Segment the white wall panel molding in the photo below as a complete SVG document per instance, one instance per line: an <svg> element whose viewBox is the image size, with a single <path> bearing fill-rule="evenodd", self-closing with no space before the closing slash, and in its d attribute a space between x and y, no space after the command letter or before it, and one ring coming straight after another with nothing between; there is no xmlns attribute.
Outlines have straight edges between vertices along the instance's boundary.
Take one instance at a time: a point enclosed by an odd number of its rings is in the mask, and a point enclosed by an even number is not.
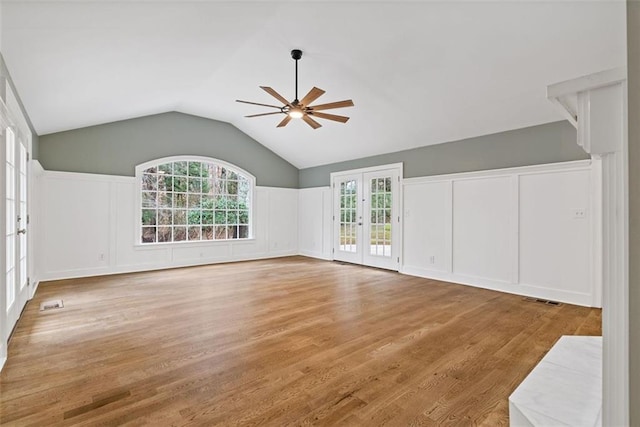
<svg viewBox="0 0 640 427"><path fill-rule="evenodd" d="M486 288L506 292L589 306L600 306L598 282L593 275L597 273L592 264L599 217L594 212L598 198L593 183L593 166L591 161L573 162L409 179L404 180L404 258L401 269L402 273Z"/></svg>
<svg viewBox="0 0 640 427"><path fill-rule="evenodd" d="M40 236L38 271L39 280L48 280L130 272L295 255L298 253L298 190L269 187L256 187L256 197L254 201L255 239L230 241L194 242L152 245L137 245L135 241L137 188L135 178L128 177L61 172L42 171L38 185L38 191L40 206L38 218L42 225Z"/></svg>
<svg viewBox="0 0 640 427"><path fill-rule="evenodd" d="M299 254L310 257L328 260L332 259L332 192L330 187L316 187L299 190L298 195L298 241Z"/></svg>

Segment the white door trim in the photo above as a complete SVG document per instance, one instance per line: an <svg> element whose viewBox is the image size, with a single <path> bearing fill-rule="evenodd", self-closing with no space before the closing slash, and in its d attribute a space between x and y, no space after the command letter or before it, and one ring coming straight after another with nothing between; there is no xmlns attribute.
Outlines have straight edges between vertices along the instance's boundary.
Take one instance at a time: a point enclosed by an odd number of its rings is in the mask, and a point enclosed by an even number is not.
<svg viewBox="0 0 640 427"><path fill-rule="evenodd" d="M397 186L395 190L395 197L397 201L393 215L395 219L394 223L397 224L397 228L392 235L392 247L394 247L394 257L396 257L393 270L399 271L402 259L403 240L402 242L403 230L403 162L348 170L330 173L330 186L332 193L332 211L333 223L331 228L332 232L332 240L333 244L331 254L331 260L335 260L336 246L337 239L336 234L337 229L336 222L338 219L335 214L336 210L336 196L335 194L336 182L343 178L355 175L359 175L363 176L366 174L387 171L393 171L397 173L398 179Z"/></svg>

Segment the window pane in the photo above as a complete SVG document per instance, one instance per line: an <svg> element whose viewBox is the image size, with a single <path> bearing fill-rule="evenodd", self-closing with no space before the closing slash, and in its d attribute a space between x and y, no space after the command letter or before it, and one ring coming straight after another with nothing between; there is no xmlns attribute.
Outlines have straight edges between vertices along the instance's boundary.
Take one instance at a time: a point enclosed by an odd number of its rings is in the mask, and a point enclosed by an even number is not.
<svg viewBox="0 0 640 427"><path fill-rule="evenodd" d="M241 211L240 210L238 214L239 216L239 224L248 224L249 222L249 212L245 210Z"/></svg>
<svg viewBox="0 0 640 427"><path fill-rule="evenodd" d="M190 240L200 240L201 238L201 227L199 226L191 226L189 227L188 238Z"/></svg>
<svg viewBox="0 0 640 427"><path fill-rule="evenodd" d="M186 177L174 177L173 180L173 191L176 192L186 192L187 190L187 185L188 181Z"/></svg>
<svg viewBox="0 0 640 427"><path fill-rule="evenodd" d="M158 242L171 242L172 240L172 228L170 227L159 227L158 230Z"/></svg>
<svg viewBox="0 0 640 427"><path fill-rule="evenodd" d="M174 175L183 176L187 175L187 162L185 161L181 161L179 162L175 162L173 165L173 173Z"/></svg>
<svg viewBox="0 0 640 427"><path fill-rule="evenodd" d="M162 193L158 193L159 197L159 207L167 208L171 208L173 204L173 194L164 192Z"/></svg>
<svg viewBox="0 0 640 427"><path fill-rule="evenodd" d="M198 194L189 194L188 197L188 207L191 208L199 208L201 204L201 196Z"/></svg>
<svg viewBox="0 0 640 427"><path fill-rule="evenodd" d="M174 193L173 196L174 208L186 208L187 204L187 194L185 193Z"/></svg>
<svg viewBox="0 0 640 427"><path fill-rule="evenodd" d="M170 176L159 175L158 180L158 190L161 191L172 191L173 189L173 178L174 177Z"/></svg>
<svg viewBox="0 0 640 427"><path fill-rule="evenodd" d="M215 239L217 240L226 239L227 237L226 230L226 226L216 226L215 229Z"/></svg>
<svg viewBox="0 0 640 427"><path fill-rule="evenodd" d="M188 217L188 223L191 225L200 224L201 222L201 211L199 210L189 210Z"/></svg>
<svg viewBox="0 0 640 427"><path fill-rule="evenodd" d="M173 170L172 165L174 164L170 163L166 163L158 166L158 172L166 174L171 175Z"/></svg>
<svg viewBox="0 0 640 427"><path fill-rule="evenodd" d="M173 234L174 241L185 241L186 239L187 232L186 227L178 226L173 228L173 232L174 230L174 236Z"/></svg>
<svg viewBox="0 0 640 427"><path fill-rule="evenodd" d="M143 209L142 212L142 225L154 225L157 223L156 220L156 215L157 211L154 209Z"/></svg>
<svg viewBox="0 0 640 427"><path fill-rule="evenodd" d="M227 194L232 195L233 195L237 194L238 186L238 182L236 181L227 181Z"/></svg>
<svg viewBox="0 0 640 427"><path fill-rule="evenodd" d="M142 242L147 243L151 243L156 242L156 227L143 227L142 230Z"/></svg>
<svg viewBox="0 0 640 427"><path fill-rule="evenodd" d="M172 211L170 210L164 209L159 211L158 212L158 224L161 225L172 225Z"/></svg>
<svg viewBox="0 0 640 427"><path fill-rule="evenodd" d="M173 220L173 224L176 225L182 225L186 224L186 210L178 209L180 210L174 210Z"/></svg>
<svg viewBox="0 0 640 427"><path fill-rule="evenodd" d="M189 176L193 176L200 177L201 175L201 169L202 163L200 162L189 162L188 169L188 174Z"/></svg>
<svg viewBox="0 0 640 427"><path fill-rule="evenodd" d="M144 191L142 194L142 206L145 207L156 207L157 205L157 193L155 192L148 192Z"/></svg>
<svg viewBox="0 0 640 427"><path fill-rule="evenodd" d="M145 191L156 191L157 189L157 185L158 177L157 175L147 174L143 174L142 179L142 190Z"/></svg>
<svg viewBox="0 0 640 427"><path fill-rule="evenodd" d="M201 214L202 216L202 224L207 225L212 225L214 220L214 211L212 210L203 210Z"/></svg>
<svg viewBox="0 0 640 427"><path fill-rule="evenodd" d="M220 210L216 210L215 213L215 224L226 224L227 222L226 215L226 211Z"/></svg>
<svg viewBox="0 0 640 427"><path fill-rule="evenodd" d="M201 178L189 178L189 187L188 191L191 193L200 193L202 188L201 185Z"/></svg>
<svg viewBox="0 0 640 427"><path fill-rule="evenodd" d="M214 197L210 195L203 195L201 200L202 208L207 209L213 209L214 207Z"/></svg>
<svg viewBox="0 0 640 427"><path fill-rule="evenodd" d="M228 224L237 224L238 222L238 218L237 211L228 211L227 216L227 220Z"/></svg>
<svg viewBox="0 0 640 427"><path fill-rule="evenodd" d="M214 234L213 227L211 226L203 226L202 229L202 240L213 240L214 238Z"/></svg>
<svg viewBox="0 0 640 427"><path fill-rule="evenodd" d="M249 227L247 226L239 226L239 238L249 238Z"/></svg>

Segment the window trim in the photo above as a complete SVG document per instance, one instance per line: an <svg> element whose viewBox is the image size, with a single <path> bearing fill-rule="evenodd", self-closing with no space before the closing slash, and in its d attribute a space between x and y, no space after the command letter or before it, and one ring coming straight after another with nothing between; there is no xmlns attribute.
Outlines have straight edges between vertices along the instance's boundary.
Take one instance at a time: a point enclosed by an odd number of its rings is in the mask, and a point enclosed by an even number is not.
<svg viewBox="0 0 640 427"><path fill-rule="evenodd" d="M134 247L139 248L154 248L172 246L177 246L181 247L197 245L215 245L246 242L255 240L255 221L256 217L254 201L256 200L256 180L255 176L244 169L234 164L215 158L203 156L191 155L179 155L177 156L169 156L148 161L135 166L135 197L134 220ZM152 167L171 162L177 162L179 161L194 161L215 164L222 167L230 169L237 173L242 175L248 180L251 187L248 193L250 210L249 215L250 220L248 238L208 240L190 240L166 242L152 242L144 243L141 241L142 231L142 223L141 219L142 205L142 178L144 170Z"/></svg>

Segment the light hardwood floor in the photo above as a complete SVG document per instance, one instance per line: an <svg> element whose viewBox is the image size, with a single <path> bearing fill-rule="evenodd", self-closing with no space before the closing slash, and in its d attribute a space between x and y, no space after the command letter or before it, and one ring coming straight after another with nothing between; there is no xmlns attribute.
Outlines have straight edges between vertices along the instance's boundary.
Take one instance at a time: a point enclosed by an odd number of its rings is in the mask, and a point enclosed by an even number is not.
<svg viewBox="0 0 640 427"><path fill-rule="evenodd" d="M525 301L523 297L413 277L385 271L297 257L42 283L35 298L29 303L10 342L8 362L0 375L0 424L5 425L277 425L508 425L508 396L562 334L598 335L601 331L601 310L568 305L554 306ZM65 309L39 313L40 302L63 298Z"/></svg>

